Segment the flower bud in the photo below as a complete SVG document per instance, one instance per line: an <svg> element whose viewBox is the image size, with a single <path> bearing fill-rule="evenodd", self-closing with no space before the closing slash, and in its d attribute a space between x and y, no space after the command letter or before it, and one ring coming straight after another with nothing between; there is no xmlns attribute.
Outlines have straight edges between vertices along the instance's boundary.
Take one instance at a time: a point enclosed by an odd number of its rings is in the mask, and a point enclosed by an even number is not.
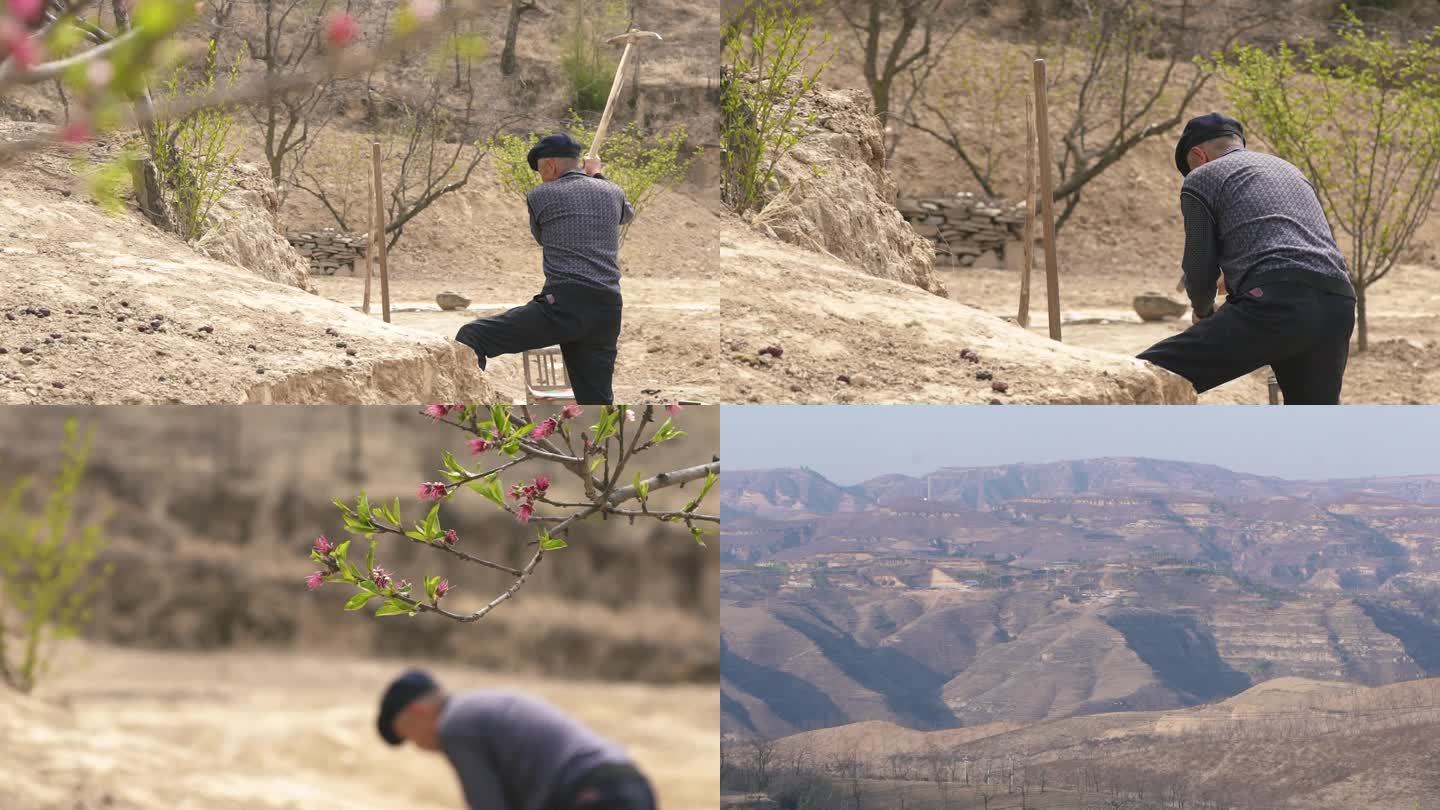
<svg viewBox="0 0 1440 810"><path fill-rule="evenodd" d="M437 501L446 497L447 493L446 487L443 483L437 482L426 482L421 485L418 490L418 496L421 500L432 501Z"/></svg>

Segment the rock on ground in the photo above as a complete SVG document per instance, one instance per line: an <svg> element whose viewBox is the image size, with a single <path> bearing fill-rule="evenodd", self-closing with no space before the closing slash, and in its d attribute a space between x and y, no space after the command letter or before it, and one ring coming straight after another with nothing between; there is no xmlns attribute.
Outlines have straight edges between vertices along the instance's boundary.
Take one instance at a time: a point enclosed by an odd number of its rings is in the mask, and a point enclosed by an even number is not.
<svg viewBox="0 0 1440 810"><path fill-rule="evenodd" d="M1142 320L1148 322L1177 318L1189 310L1189 306L1176 301L1161 293L1147 292L1136 296L1133 300L1133 307Z"/></svg>
<svg viewBox="0 0 1440 810"><path fill-rule="evenodd" d="M909 284L938 295L946 295L945 287L934 271L934 247L914 232L895 207L897 186L886 170L883 131L878 118L869 112L866 97L861 91L821 89L803 98L797 119L803 121L813 114L813 124L790 153L779 160L774 171L780 186L753 219L759 229L783 241L835 257L868 274Z"/></svg>
<svg viewBox="0 0 1440 810"><path fill-rule="evenodd" d="M721 312L727 327L723 349L735 372L736 401L767 402L970 403L1068 403L1083 404L1193 403L1196 395L1187 380L1133 358L1056 343L986 313L917 290L911 285L876 278L825 256L768 240L737 226L721 231L721 267L726 287L747 290L746 296L725 298ZM762 348L779 345L784 350L781 358L757 354ZM967 348L980 358L975 364L960 357Z"/></svg>

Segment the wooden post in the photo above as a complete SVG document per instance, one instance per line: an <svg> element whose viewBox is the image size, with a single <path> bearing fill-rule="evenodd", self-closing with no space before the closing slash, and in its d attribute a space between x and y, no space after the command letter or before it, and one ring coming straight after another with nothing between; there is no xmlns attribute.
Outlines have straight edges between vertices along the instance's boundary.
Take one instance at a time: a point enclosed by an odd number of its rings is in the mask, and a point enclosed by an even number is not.
<svg viewBox="0 0 1440 810"><path fill-rule="evenodd" d="M382 312L383 320L389 324L391 320L390 299L389 295L387 251L385 240L385 231L386 227L384 202L380 143L375 141L372 146L373 181L375 214L373 230L375 234L379 265Z"/></svg>
<svg viewBox="0 0 1440 810"><path fill-rule="evenodd" d="M1035 210L1037 199L1035 191L1035 152L1036 148L1033 104L1027 100L1026 112L1027 139L1026 144L1026 218L1024 228L1023 261L1017 322L1023 328L1028 328L1030 324L1030 300L1031 282L1034 259L1034 242Z"/></svg>
<svg viewBox="0 0 1440 810"><path fill-rule="evenodd" d="M1055 230L1053 164L1048 124L1047 75L1045 59L1036 59L1034 65L1036 128L1039 150L1041 197L1044 208L1044 228L1047 293L1050 338L1061 341L1058 265Z"/></svg>
<svg viewBox="0 0 1440 810"><path fill-rule="evenodd" d="M367 200L367 246L364 259L365 273L362 312L368 316L371 312L372 262L372 258L375 248L375 196L373 192L373 178L369 183L372 188Z"/></svg>
<svg viewBox="0 0 1440 810"><path fill-rule="evenodd" d="M1270 405L1277 405L1281 404L1281 394L1277 378L1274 374L1273 369L1267 378L1267 385Z"/></svg>

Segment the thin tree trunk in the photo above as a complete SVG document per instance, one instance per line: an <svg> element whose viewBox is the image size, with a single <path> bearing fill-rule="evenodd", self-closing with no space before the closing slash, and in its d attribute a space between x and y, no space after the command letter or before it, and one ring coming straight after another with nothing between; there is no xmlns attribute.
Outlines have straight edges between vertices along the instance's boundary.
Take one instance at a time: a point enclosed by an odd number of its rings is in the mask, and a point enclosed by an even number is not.
<svg viewBox="0 0 1440 810"><path fill-rule="evenodd" d="M1367 285L1355 284L1356 298L1356 316L1358 336L1358 352L1362 353L1368 350L1368 338L1367 305L1366 301L1367 293Z"/></svg>
<svg viewBox="0 0 1440 810"><path fill-rule="evenodd" d="M508 76L512 75L515 69L515 53L521 17L527 5L526 0L511 0L510 10L505 35L505 42L501 57L500 66L502 75Z"/></svg>

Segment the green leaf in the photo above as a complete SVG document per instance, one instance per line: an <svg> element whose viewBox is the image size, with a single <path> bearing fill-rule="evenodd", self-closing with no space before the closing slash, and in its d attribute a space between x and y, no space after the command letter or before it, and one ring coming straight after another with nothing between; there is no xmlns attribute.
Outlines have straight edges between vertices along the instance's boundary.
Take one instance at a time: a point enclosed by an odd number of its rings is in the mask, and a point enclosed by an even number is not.
<svg viewBox="0 0 1440 810"><path fill-rule="evenodd" d="M410 530L405 532L405 536L417 542L427 542L427 536L422 527L418 523L416 529Z"/></svg>
<svg viewBox="0 0 1440 810"><path fill-rule="evenodd" d="M428 599L433 602L436 598L436 592L438 584L441 578L438 574L425 579L425 586Z"/></svg>
<svg viewBox="0 0 1440 810"><path fill-rule="evenodd" d="M567 547L568 543L561 537L552 536L547 533L542 531L539 541L541 550L550 551L562 549Z"/></svg>
<svg viewBox="0 0 1440 810"><path fill-rule="evenodd" d="M498 505L504 507L503 485L500 480L498 474L492 474L482 479L469 483L470 488Z"/></svg>
<svg viewBox="0 0 1440 810"><path fill-rule="evenodd" d="M458 463L453 454L448 450L443 453L442 459L443 467L440 471L443 477L444 477L453 483L463 479L469 475L468 471Z"/></svg>
<svg viewBox="0 0 1440 810"><path fill-rule="evenodd" d="M590 465L589 469L591 473L594 473L604 460L604 456L598 456L593 459Z"/></svg>
<svg viewBox="0 0 1440 810"><path fill-rule="evenodd" d="M381 617L395 615L412 615L415 611L408 605L398 600L392 599L381 606L374 614L377 617Z"/></svg>
<svg viewBox="0 0 1440 810"><path fill-rule="evenodd" d="M347 559L348 549L351 543L349 539L337 546L332 553L332 557L338 562L344 563Z"/></svg>
<svg viewBox="0 0 1440 810"><path fill-rule="evenodd" d="M366 591L375 595L380 595L380 592L375 584L369 580L363 579L357 583L357 586Z"/></svg>
<svg viewBox="0 0 1440 810"><path fill-rule="evenodd" d="M660 443L684 436L685 432L675 428L673 424L673 419L667 419L656 431L652 439L656 443Z"/></svg>
<svg viewBox="0 0 1440 810"><path fill-rule="evenodd" d="M697 526L692 526L690 531L697 544L703 547L706 544L703 538L704 534L703 529Z"/></svg>
<svg viewBox="0 0 1440 810"><path fill-rule="evenodd" d="M350 611L361 610L371 600L378 597L378 594L362 590L350 598L345 605L345 610Z"/></svg>
<svg viewBox="0 0 1440 810"><path fill-rule="evenodd" d="M437 540L443 535L438 518L438 513L440 509L440 503L436 502L427 516L424 526L427 540Z"/></svg>
<svg viewBox="0 0 1440 810"><path fill-rule="evenodd" d="M372 539L369 545L365 563L367 571L373 571L375 566L374 561L375 554L378 541Z"/></svg>
<svg viewBox="0 0 1440 810"><path fill-rule="evenodd" d="M511 423L509 411L507 407L498 403L494 403L491 407L491 417L496 433L502 436L509 435L511 428Z"/></svg>

